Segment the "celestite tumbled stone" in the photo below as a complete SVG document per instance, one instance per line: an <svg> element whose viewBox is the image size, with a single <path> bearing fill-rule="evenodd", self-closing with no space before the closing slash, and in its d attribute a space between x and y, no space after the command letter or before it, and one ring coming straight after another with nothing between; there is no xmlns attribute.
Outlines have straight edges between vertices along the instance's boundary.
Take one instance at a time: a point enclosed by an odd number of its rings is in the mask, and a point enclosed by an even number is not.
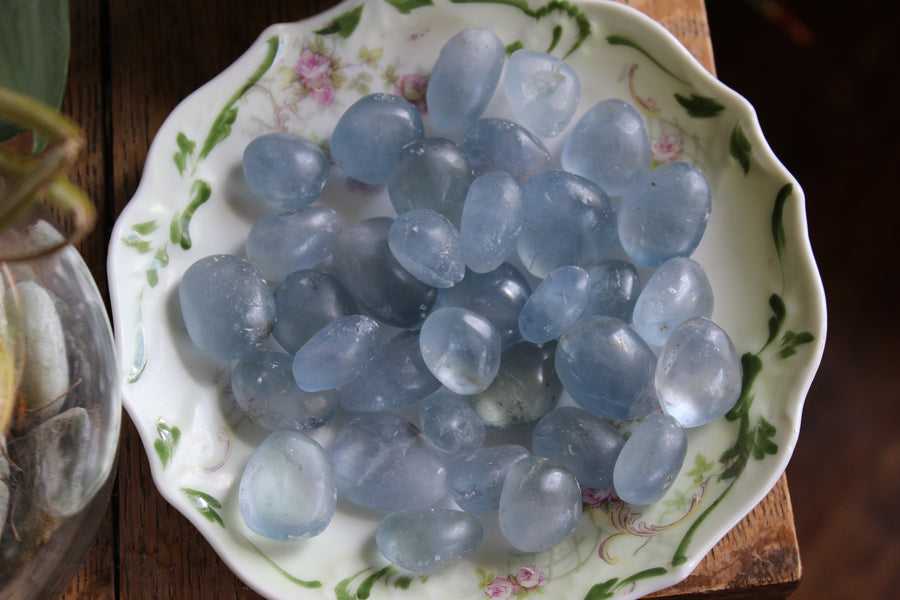
<svg viewBox="0 0 900 600"><path fill-rule="evenodd" d="M510 55L503 81L506 96L517 119L526 127L541 136L550 137L558 135L569 124L576 110L580 97L580 81L575 71L562 60L549 54L520 48Z"/></svg>
<svg viewBox="0 0 900 600"><path fill-rule="evenodd" d="M352 315L340 318L325 326L297 351L293 358L292 369L295 380L301 389L312 392L331 389L347 384L357 377L372 360L380 347L380 328L374 320L362 315Z"/></svg>
<svg viewBox="0 0 900 600"><path fill-rule="evenodd" d="M395 512L382 519L376 528L375 539L379 551L394 564L414 572L428 572L466 557L479 546L483 538L483 526L477 518L465 512L447 509L428 508Z"/></svg>
<svg viewBox="0 0 900 600"><path fill-rule="evenodd" d="M483 391L493 382L500 366L501 340L499 333L487 319L466 309L455 307L446 307L433 311L422 325L419 341L425 363L434 376L447 388L459 394L470 395Z"/></svg>
<svg viewBox="0 0 900 600"><path fill-rule="evenodd" d="M281 281L288 275L300 269L312 269L330 256L335 242L342 229L342 224L337 214L330 208L318 205L312 205L295 212L266 216L255 223L248 234L246 245L247 259L257 266L269 282Z"/></svg>
<svg viewBox="0 0 900 600"><path fill-rule="evenodd" d="M414 276L427 285L438 288L451 287L463 279L465 272L465 265L461 237L456 228L448 219L438 212L428 209L413 209L399 215L391 225L388 237L388 244L394 256L401 265Z"/></svg>
<svg viewBox="0 0 900 600"><path fill-rule="evenodd" d="M499 509L500 528L505 539L515 548L523 552L538 552L549 549L567 537L577 526L582 514L581 488L572 473L556 462L546 458L534 456L521 460L510 468L502 488Z"/></svg>
<svg viewBox="0 0 900 600"><path fill-rule="evenodd" d="M346 423L337 433L331 453L331 460L337 489L348 501L370 508L385 510L419 509L431 506L447 493L446 469L438 453L418 428L403 418L388 412L365 413Z"/></svg>
<svg viewBox="0 0 900 600"><path fill-rule="evenodd" d="M274 293L276 308L275 322L272 335L286 352L293 354L314 335L326 325L335 320L358 312L355 300L342 284L333 275L313 270L301 270L290 274L279 284Z"/></svg>
<svg viewBox="0 0 900 600"><path fill-rule="evenodd" d="M422 429L428 437L440 450L452 454L470 453L480 449L487 433L478 415L464 398L447 391L437 391L426 398L421 405L419 415Z"/></svg>
<svg viewBox="0 0 900 600"><path fill-rule="evenodd" d="M556 369L564 387L577 404L601 418L620 420L647 416L658 406L653 380L657 358L646 342L625 323L612 317L594 316L581 318L560 337L555 356Z"/></svg>
<svg viewBox="0 0 900 600"><path fill-rule="evenodd" d="M512 120L491 117L478 120L464 135L458 144L468 157L476 178L492 171L504 171L510 174L520 186L532 176L539 172L552 168L552 159L549 151L543 143L529 131Z"/></svg>
<svg viewBox="0 0 900 600"><path fill-rule="evenodd" d="M590 291L588 301L584 310L583 316L603 315L617 318L627 323L631 322L635 303L641 290L640 278L637 270L633 264L622 260L611 259L586 267L590 280Z"/></svg>
<svg viewBox="0 0 900 600"><path fill-rule="evenodd" d="M634 328L649 345L662 346L672 331L681 323L690 318L699 316L709 318L712 314L714 306L713 290L704 270L700 264L688 258L678 257L669 260L658 268L647 282L637 299L633 314Z"/></svg>
<svg viewBox="0 0 900 600"><path fill-rule="evenodd" d="M329 174L329 160L321 148L310 140L288 133L274 132L259 136L249 143L243 152L243 170L249 186L262 197L283 210L294 211L310 204L320 197Z"/></svg>
<svg viewBox="0 0 900 600"><path fill-rule="evenodd" d="M519 317L520 332L525 340L537 344L547 342L558 337L582 315L588 299L590 287L589 274L583 269L576 266L563 266L555 269L537 286L522 308Z"/></svg>
<svg viewBox="0 0 900 600"><path fill-rule="evenodd" d="M197 261L186 270L179 285L179 297L182 314L190 339L201 350L216 360L229 360L243 356L256 349L272 332L275 315L275 301L271 290L258 269L243 258L224 254L205 257Z"/></svg>
<svg viewBox="0 0 900 600"><path fill-rule="evenodd" d="M491 99L499 81L505 57L505 48L500 39L488 28L468 28L453 36L442 48L432 71L426 94L428 110L436 126L443 131L463 132L473 125L481 116Z"/></svg>
<svg viewBox="0 0 900 600"><path fill-rule="evenodd" d="M282 541L297 540L316 536L325 530L333 517L337 499L336 489L328 457L319 444L305 434L287 430L272 432L255 450L243 472L239 487L238 498L241 515L249 528L263 536Z"/></svg>
<svg viewBox="0 0 900 600"><path fill-rule="evenodd" d="M640 264L655 267L676 256L690 256L700 243L711 213L712 199L709 183L698 167L684 162L674 162L661 165L635 183L626 195L619 211L618 234L623 248L632 259Z"/></svg>
<svg viewBox="0 0 900 600"><path fill-rule="evenodd" d="M233 393L242 411L258 424L270 430L288 429L300 431L319 427L329 421L337 408L337 393L333 390L310 392L303 391L297 386L292 373L292 357L285 352L257 351L239 360L233 368L231 379Z"/></svg>
<svg viewBox="0 0 900 600"><path fill-rule="evenodd" d="M441 384L430 372L424 362L419 345L419 331L402 331L382 346L374 358L353 381L339 388L340 405L346 410L360 412L369 412L389 410L417 402L439 389Z"/></svg>
<svg viewBox="0 0 900 600"><path fill-rule="evenodd" d="M676 419L685 428L699 426L724 416L736 403L741 393L742 371L740 356L726 332L712 321L701 317L697 317L682 322L669 336L660 354L655 375L656 388L663 411Z"/></svg>
<svg viewBox="0 0 900 600"><path fill-rule="evenodd" d="M516 249L516 244L523 221L520 188L511 175L503 171L495 171L482 175L474 180L468 190L461 218L460 233L463 257L468 268L479 273L486 273L499 267Z"/></svg>
<svg viewBox="0 0 900 600"><path fill-rule="evenodd" d="M563 147L561 158L563 169L579 175L596 183L608 194L615 196L624 194L642 177L649 171L651 160L651 151L644 123L639 113L627 103L617 99L610 99L596 104L583 115L573 127Z"/></svg>
<svg viewBox="0 0 900 600"><path fill-rule="evenodd" d="M659 414L649 417L636 428L623 446L615 465L613 477L615 490L620 499L630 504L643 505L654 503L661 499L672 485L683 464L687 449L687 440L683 427L672 417L665 414Z"/></svg>
<svg viewBox="0 0 900 600"><path fill-rule="evenodd" d="M393 255L388 244L388 233L393 219L385 217L377 217L364 221L343 231L335 244L333 255L334 272L361 307L378 320L386 324L402 328L416 327L424 321L436 298L437 289L423 283L406 271Z"/></svg>
<svg viewBox="0 0 900 600"><path fill-rule="evenodd" d="M330 140L330 151L338 166L350 177L369 184L379 184L388 182L389 174L399 150L408 143L424 137L424 126L420 115L415 106L400 96L383 93L375 93L363 97L348 108L339 119Z"/></svg>
<svg viewBox="0 0 900 600"><path fill-rule="evenodd" d="M515 444L507 444L482 448L470 454L457 459L448 467L447 480L451 496L458 506L467 512L476 515L485 514L499 507L501 490L508 471L516 463L530 456L531 452L523 446Z"/></svg>
<svg viewBox="0 0 900 600"><path fill-rule="evenodd" d="M567 265L587 265L604 259L616 240L616 214L608 195L594 183L577 175L558 170L548 170L533 176L522 186L523 225L518 238L517 250L523 265L536 277L545 277L555 268Z"/></svg>

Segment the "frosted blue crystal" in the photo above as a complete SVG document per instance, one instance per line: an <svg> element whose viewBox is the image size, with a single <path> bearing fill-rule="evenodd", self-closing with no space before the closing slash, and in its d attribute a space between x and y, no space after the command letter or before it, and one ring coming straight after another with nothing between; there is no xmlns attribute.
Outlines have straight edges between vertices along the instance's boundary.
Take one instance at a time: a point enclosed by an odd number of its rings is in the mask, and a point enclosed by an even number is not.
<svg viewBox="0 0 900 600"><path fill-rule="evenodd" d="M556 406L563 390L554 365L555 342L539 346L526 342L521 342L509 348L502 354L500 368L494 382L484 391L474 395L471 400L472 405L485 425L492 429L504 431L526 431Z"/></svg>
<svg viewBox="0 0 900 600"><path fill-rule="evenodd" d="M462 397L447 391L437 391L426 398L421 405L419 415L422 428L424 432L436 447L445 452L453 454L471 453L479 449L484 441L486 434L486 430L478 415L467 401Z"/></svg>
<svg viewBox="0 0 900 600"><path fill-rule="evenodd" d="M275 301L272 293L259 270L246 260L235 256L222 254L202 258L190 266L184 274L179 286L179 298L182 315L190 338L197 347L211 357L218 360L229 360L243 356L257 348L272 332L275 315Z"/></svg>
<svg viewBox="0 0 900 600"><path fill-rule="evenodd" d="M702 425L725 415L736 403L741 393L742 379L741 359L730 338L723 329L711 321L702 317L697 317L682 322L669 336L659 356L655 377L657 391L662 409L686 428Z"/></svg>
<svg viewBox="0 0 900 600"><path fill-rule="evenodd" d="M661 499L674 482L683 464L687 449L687 439L683 428L673 417L663 414L650 416L636 428L623 446L615 465L613 476L615 490L620 499L630 504L643 505L654 503Z"/></svg>
<svg viewBox="0 0 900 600"><path fill-rule="evenodd" d="M434 310L447 306L455 306L468 309L488 319L500 333L503 348L509 347L520 339L518 320L520 311L531 292L530 286L521 272L509 263L503 263L497 269L484 274L468 271L462 281L453 287L439 290L434 306Z"/></svg>
<svg viewBox="0 0 900 600"><path fill-rule="evenodd" d="M629 419L645 416L658 407L653 382L656 359L650 347L626 323L611 317L594 316L581 318L561 336L556 351L556 369L564 387L577 404L601 418L614 419Z"/></svg>
<svg viewBox="0 0 900 600"><path fill-rule="evenodd" d="M288 133L276 132L259 136L250 142L246 147L243 154L243 170L249 186L262 197L283 210L294 211L310 204L320 197L329 173L329 159L319 146L310 140Z"/></svg>
<svg viewBox="0 0 900 600"><path fill-rule="evenodd" d="M276 308L275 323L272 335L286 352L293 354L315 334L327 324L341 317L357 313L356 302L343 285L333 275L313 270L301 270L290 274L279 284L274 293Z"/></svg>
<svg viewBox="0 0 900 600"><path fill-rule="evenodd" d="M458 144L468 157L475 177L494 171L504 171L510 174L521 187L529 177L539 172L552 168L552 159L549 151L543 143L529 131L514 121L497 118L484 118L478 120L464 135Z"/></svg>
<svg viewBox="0 0 900 600"><path fill-rule="evenodd" d="M325 530L333 517L336 503L336 487L327 455L313 439L302 433L286 430L280 430L272 433L257 447L247 464L241 477L238 494L240 512L247 526L258 534L281 541L297 540L316 536Z"/></svg>
<svg viewBox="0 0 900 600"><path fill-rule="evenodd" d="M480 544L483 538L483 526L477 518L465 512L446 509L429 508L395 512L383 518L376 527L375 540L379 551L390 561L396 565L414 572L427 572L462 559L472 553Z"/></svg>
<svg viewBox="0 0 900 600"><path fill-rule="evenodd" d="M428 110L436 126L443 131L463 132L473 125L481 116L493 95L499 80L505 58L505 49L503 44L491 30L484 28L468 28L457 34L445 43L441 50L430 77L426 94Z"/></svg>
<svg viewBox="0 0 900 600"><path fill-rule="evenodd" d="M298 350L293 359L292 370L295 380L300 388L307 391L320 391L339 387L348 383L357 377L376 355L380 345L380 330L378 324L370 318L362 315L352 315L340 318L325 326Z"/></svg>
<svg viewBox="0 0 900 600"><path fill-rule="evenodd" d="M398 214L418 208L431 209L444 215L458 228L467 192L474 178L468 159L465 154L453 141L443 138L432 137L412 142L401 149L392 168L388 182L390 201Z"/></svg>
<svg viewBox="0 0 900 600"><path fill-rule="evenodd" d="M549 458L561 464L571 471L582 486L598 489L610 488L613 484L613 469L619 453L624 443L623 437L614 427L604 420L580 408L568 406L556 408L542 419L534 429L532 447L535 455Z"/></svg>
<svg viewBox="0 0 900 600"><path fill-rule="evenodd" d="M555 268L567 265L584 266L604 259L616 240L616 214L608 195L595 184L579 176L559 170L548 170L537 174L528 180L522 188L522 199L524 223L518 238L518 254L525 268L538 277L544 278Z"/></svg>
<svg viewBox="0 0 900 600"><path fill-rule="evenodd" d="M419 331L402 331L381 347L375 357L360 373L354 380L339 389L340 404L345 410L363 412L389 410L419 401L440 388L440 383L430 372L424 362L419 345Z"/></svg>
<svg viewBox="0 0 900 600"><path fill-rule="evenodd" d="M231 378L232 389L236 400L242 411L258 424L270 430L288 429L300 431L318 427L329 421L337 409L337 393L331 389L308 393L297 386L292 373L292 357L285 352L257 351L239 360L233 368Z"/></svg>
<svg viewBox="0 0 900 600"><path fill-rule="evenodd" d="M534 456L521 460L510 468L502 488L499 509L500 528L505 539L516 549L523 552L538 552L549 549L567 537L576 527L581 517L582 507L581 489L576 479L565 467L547 458Z"/></svg>
<svg viewBox="0 0 900 600"><path fill-rule="evenodd" d="M437 290L421 282L404 269L392 254L388 245L388 234L392 221L389 217L376 217L362 222L343 231L335 244L333 258L334 272L361 307L378 320L386 324L403 328L416 327L423 322L436 298Z"/></svg>
<svg viewBox="0 0 900 600"><path fill-rule="evenodd" d="M635 183L626 195L619 211L618 232L622 247L633 260L643 265L655 267L676 256L690 256L700 243L710 215L712 202L710 186L700 169L693 165L681 162L674 162L661 165Z"/></svg>
<svg viewBox="0 0 900 600"><path fill-rule="evenodd" d="M534 343L543 343L557 338L573 323L581 316L589 296L590 282L588 274L584 269L576 266L563 266L555 269L537 286L522 308L519 317L520 332L525 340Z"/></svg>
<svg viewBox="0 0 900 600"><path fill-rule="evenodd" d="M460 232L463 256L469 269L478 273L485 273L496 269L515 251L518 235L522 225L521 193L518 185L511 175L503 171L494 171L476 178L469 187L461 218Z"/></svg>
<svg viewBox="0 0 900 600"><path fill-rule="evenodd" d="M424 125L416 107L400 96L382 93L375 93L363 97L348 108L338 120L330 140L331 153L338 166L350 177L369 184L387 183L391 168L400 149L408 143L424 137Z"/></svg>
<svg viewBox="0 0 900 600"><path fill-rule="evenodd" d="M617 318L627 323L631 322L634 306L641 289L640 278L637 270L633 264L622 260L611 259L586 267L590 280L590 292L583 316L603 315Z"/></svg>
<svg viewBox="0 0 900 600"><path fill-rule="evenodd" d="M312 269L331 255L334 244L342 229L341 221L335 212L330 208L318 205L313 205L294 212L263 217L253 225L248 235L246 245L247 259L257 266L270 283L281 281L292 272L303 269Z"/></svg>
<svg viewBox="0 0 900 600"><path fill-rule="evenodd" d="M530 130L541 136L550 137L555 136L562 132L572 119L580 98L580 81L574 70L562 60L546 53L523 49L511 53L506 69L503 82L506 97L517 120Z"/></svg>
<svg viewBox="0 0 900 600"><path fill-rule="evenodd" d="M459 394L470 395L485 390L494 379L500 366L501 340L499 333L487 319L466 309L455 307L447 307L432 311L421 327L420 346L425 363L434 376L447 388Z"/></svg>
<svg viewBox="0 0 900 600"><path fill-rule="evenodd" d="M564 144L561 159L563 169L590 179L611 195L616 196L623 194L650 170L651 154L647 133L640 114L628 104L620 100L610 99L594 105L576 122Z"/></svg>
<svg viewBox="0 0 900 600"><path fill-rule="evenodd" d="M427 285L438 288L451 287L463 279L465 272L462 244L459 232L449 220L438 212L428 209L413 209L399 215L391 225L388 236L389 248L399 263L417 279Z"/></svg>
<svg viewBox="0 0 900 600"><path fill-rule="evenodd" d="M714 298L712 288L704 270L700 264L688 258L679 257L671 259L659 267L647 282L637 299L633 315L634 328L649 345L662 346L671 332L684 320L698 316L710 318L714 307Z"/></svg>
<svg viewBox="0 0 900 600"><path fill-rule="evenodd" d="M435 503L447 493L446 469L437 451L411 422L391 413L379 412L363 414L352 419L338 431L331 452L331 460L337 489L348 501L370 508L386 510L399 510L425 508Z"/></svg>
<svg viewBox="0 0 900 600"><path fill-rule="evenodd" d="M519 461L531 456L531 452L523 446L515 444L507 444L483 448L456 460L448 467L447 480L451 496L460 508L474 515L479 515L487 513L498 508L503 483L510 468Z"/></svg>

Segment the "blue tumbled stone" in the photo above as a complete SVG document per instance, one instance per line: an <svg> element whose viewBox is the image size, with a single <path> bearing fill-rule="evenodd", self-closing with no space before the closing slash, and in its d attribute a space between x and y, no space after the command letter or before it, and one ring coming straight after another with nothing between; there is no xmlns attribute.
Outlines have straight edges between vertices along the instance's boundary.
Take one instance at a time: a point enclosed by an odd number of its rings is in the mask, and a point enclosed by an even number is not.
<svg viewBox="0 0 900 600"><path fill-rule="evenodd" d="M376 527L375 540L379 551L394 564L414 572L427 572L460 560L472 553L480 544L483 538L483 526L477 518L465 512L446 509L430 508L395 512L383 518Z"/></svg>
<svg viewBox="0 0 900 600"><path fill-rule="evenodd" d="M335 388L348 383L357 377L374 358L380 346L380 329L377 323L370 318L362 315L351 315L340 318L325 326L298 350L293 359L292 370L295 380L301 389L311 392Z"/></svg>

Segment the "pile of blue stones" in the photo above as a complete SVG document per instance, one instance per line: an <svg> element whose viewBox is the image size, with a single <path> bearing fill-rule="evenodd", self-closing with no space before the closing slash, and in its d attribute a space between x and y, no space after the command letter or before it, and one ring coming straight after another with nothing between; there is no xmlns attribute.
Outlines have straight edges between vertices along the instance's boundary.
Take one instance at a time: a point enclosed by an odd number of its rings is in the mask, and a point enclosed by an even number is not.
<svg viewBox="0 0 900 600"><path fill-rule="evenodd" d="M248 234L245 258L220 254L199 260L185 272L179 291L185 324L193 343L217 360L233 361L232 390L244 413L271 433L250 458L240 483L239 509L250 530L277 540L298 540L322 533L332 519L338 494L353 504L388 512L375 529L376 546L393 563L421 573L467 556L483 541L482 519L493 513L508 544L521 552L542 552L570 535L582 515L582 488L611 489L627 503L643 505L659 501L679 473L686 453L686 430L720 418L737 402L741 383L740 360L727 334L711 320L714 294L702 266L688 257L699 244L711 211L710 186L697 166L675 162L651 168L651 154L642 118L628 103L613 99L596 104L572 127L556 170L540 137L556 136L572 121L580 95L579 78L566 63L547 54L517 49L506 62L504 46L489 29L471 28L450 39L440 53L427 89L427 107L436 127L449 137L425 137L422 116L403 97L372 93L347 108L329 140L332 158L345 175L368 184L386 184L397 218L370 218L345 229L334 210L316 203L329 176L330 160L314 142L275 132L252 140L244 153L244 172L253 190L285 212L260 219ZM328 423L339 409L347 414L328 452L304 432ZM503 91L517 121L481 117L502 78ZM530 445L484 442L494 430L530 436ZM399 414L418 403L418 424ZM654 270L642 288L636 264ZM610 258L618 243L631 261ZM617 425L636 424L626 440ZM522 268L538 281L533 290Z"/></svg>

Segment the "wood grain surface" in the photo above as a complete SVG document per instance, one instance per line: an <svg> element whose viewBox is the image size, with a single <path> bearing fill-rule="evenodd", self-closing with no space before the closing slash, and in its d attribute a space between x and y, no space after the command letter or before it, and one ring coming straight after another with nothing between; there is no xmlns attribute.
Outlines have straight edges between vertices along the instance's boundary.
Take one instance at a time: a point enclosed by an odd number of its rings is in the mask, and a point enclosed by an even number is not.
<svg viewBox="0 0 900 600"><path fill-rule="evenodd" d="M298 20L327 9L335 2L308 0L228 0L155 0L147 2L76 0L71 3L72 53L64 110L84 127L90 149L73 176L95 201L100 212L96 228L79 246L102 291L106 295L106 254L113 222L137 188L149 145L163 121L177 103L237 59L265 27L273 23ZM135 428L125 414L123 421L117 483L102 527L82 567L63 597L68 600L253 599L260 598L233 575L189 522L160 496L152 481L147 458ZM660 598L783 598L800 582L800 563L787 485L783 477L763 502L715 547L686 581L652 596ZM713 55L703 0L628 0L628 4L648 14L673 32L702 64L713 72Z"/></svg>

